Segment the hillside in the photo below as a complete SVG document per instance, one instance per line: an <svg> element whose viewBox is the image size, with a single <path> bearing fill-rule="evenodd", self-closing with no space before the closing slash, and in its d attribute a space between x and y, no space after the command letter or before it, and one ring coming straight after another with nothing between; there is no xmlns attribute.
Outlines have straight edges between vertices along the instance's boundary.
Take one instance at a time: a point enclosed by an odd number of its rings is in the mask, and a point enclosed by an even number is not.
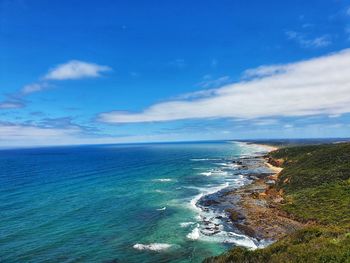
<svg viewBox="0 0 350 263"><path fill-rule="evenodd" d="M242 248L235 248L222 255L208 259L204 262L252 262L256 263L269 262L350 262L350 143L289 147L280 149L270 153L267 157L271 163L276 164L284 168L278 178L274 189L282 193L284 200L278 207L282 212L287 213L290 217L307 224L307 226L265 248L252 251Z"/></svg>

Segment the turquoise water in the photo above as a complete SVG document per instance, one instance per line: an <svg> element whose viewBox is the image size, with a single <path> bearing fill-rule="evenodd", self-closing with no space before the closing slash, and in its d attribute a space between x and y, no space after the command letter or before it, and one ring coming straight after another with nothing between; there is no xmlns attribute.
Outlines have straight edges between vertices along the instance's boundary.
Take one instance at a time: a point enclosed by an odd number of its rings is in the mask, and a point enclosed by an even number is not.
<svg viewBox="0 0 350 263"><path fill-rule="evenodd" d="M0 262L199 262L207 257L221 253L235 244L252 245L252 241L245 237L224 231L214 235L206 235L201 232L203 217L215 216L212 211L203 211L195 205L201 197L225 187L234 188L249 182L232 164L232 159L263 150L257 146L228 142L116 145L44 148L0 151Z"/></svg>

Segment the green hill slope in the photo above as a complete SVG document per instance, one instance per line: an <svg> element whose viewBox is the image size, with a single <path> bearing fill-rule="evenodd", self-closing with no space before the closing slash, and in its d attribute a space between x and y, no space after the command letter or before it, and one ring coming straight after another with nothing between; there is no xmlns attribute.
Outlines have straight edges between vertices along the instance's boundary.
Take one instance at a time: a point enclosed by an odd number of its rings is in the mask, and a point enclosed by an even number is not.
<svg viewBox="0 0 350 263"><path fill-rule="evenodd" d="M292 217L303 222L310 222L309 226L290 235L265 248L252 251L242 248L235 248L223 255L207 259L205 262L255 262L259 263L270 262L350 262L350 143L343 143L339 144L333 144L310 146L302 146L283 148L268 154L272 161L277 162L284 168L279 177L275 188L283 191L285 202L278 207Z"/></svg>

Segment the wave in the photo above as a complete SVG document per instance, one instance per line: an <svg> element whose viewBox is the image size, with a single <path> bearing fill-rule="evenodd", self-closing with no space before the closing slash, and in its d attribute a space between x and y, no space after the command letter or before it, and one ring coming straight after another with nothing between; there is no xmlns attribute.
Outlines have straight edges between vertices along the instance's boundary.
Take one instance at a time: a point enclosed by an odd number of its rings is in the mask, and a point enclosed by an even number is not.
<svg viewBox="0 0 350 263"><path fill-rule="evenodd" d="M158 189L156 189L152 192L159 193L163 194L167 192L166 191Z"/></svg>
<svg viewBox="0 0 350 263"><path fill-rule="evenodd" d="M209 188L190 187L186 187L188 188L192 188L197 189L202 191L202 193L200 193L192 198L190 201L190 207L191 209L196 211L200 214L204 213L204 212L201 208L197 206L197 203L203 196L212 194L220 191L223 189L228 187L229 185L229 183L227 182L221 185Z"/></svg>
<svg viewBox="0 0 350 263"><path fill-rule="evenodd" d="M208 172L203 172L199 174L207 176L213 176L211 175L216 176L220 175L223 176L227 176L229 173L226 171L219 170L213 169Z"/></svg>
<svg viewBox="0 0 350 263"><path fill-rule="evenodd" d="M239 168L241 166L235 163L229 162L227 163L215 163L215 165L222 166L232 169L236 169L235 170Z"/></svg>
<svg viewBox="0 0 350 263"><path fill-rule="evenodd" d="M232 243L237 245L246 247L252 249L258 248L256 240L244 235L234 233L225 227L223 222L227 220L227 216L224 212L218 213L218 211L200 208L202 207L196 204L202 197L216 193L228 187L230 183L226 181L225 183L218 186L206 188L196 188L202 192L194 196L190 201L190 208L197 212L196 223L188 224L182 224L181 227L191 227L190 232L185 236L191 240L197 240L210 242L225 243ZM239 174L238 178L233 178L229 181L235 180L233 185L237 186L241 183L244 184L244 176Z"/></svg>
<svg viewBox="0 0 350 263"><path fill-rule="evenodd" d="M138 243L134 245L133 248L139 250L147 250L159 252L165 250L166 250L172 247L173 246L172 244L162 243L158 243L142 244Z"/></svg>
<svg viewBox="0 0 350 263"><path fill-rule="evenodd" d="M169 182L173 181L173 179L167 178L158 178L160 179L155 179L152 181L163 182Z"/></svg>
<svg viewBox="0 0 350 263"><path fill-rule="evenodd" d="M209 235L204 233L201 229L198 224L191 232L187 234L187 238L193 240L198 240L210 242L225 243L231 243L235 244L239 246L243 246L251 249L255 249L259 247L261 247L255 244L255 240L248 237L248 236L237 234L233 232L225 231L221 231L215 234Z"/></svg>
<svg viewBox="0 0 350 263"><path fill-rule="evenodd" d="M202 211L201 208L200 208L196 205L197 203L204 195L205 194L201 193L195 196L195 197L191 199L190 203L190 207L194 210L201 212Z"/></svg>
<svg viewBox="0 0 350 263"><path fill-rule="evenodd" d="M262 243L253 238L234 232L235 230L230 226L228 216L222 209L225 209L220 206L212 206L202 205L201 199L207 196L203 201L203 205L207 199L216 198L216 194L212 197L208 196L216 193L231 185L232 187L237 188L247 183L248 178L242 174L237 174L240 166L237 162L233 162L233 160L238 160L244 156L251 157L261 151L261 147L244 143L239 146L244 147L238 156L236 157L216 159L212 158L192 159L190 161L210 161L212 167L203 171L197 171L197 174L214 178L208 180L223 181L226 183L214 187L210 186L206 188L198 187L185 187L188 188L193 188L199 191L189 202L189 207L196 213L194 222L192 223L186 222L180 223L180 226L188 229L186 236L188 240L198 240L207 242L224 243L231 243L239 246L243 246L251 249L255 249L261 246ZM205 169L205 167L201 168L195 167L197 169Z"/></svg>
<svg viewBox="0 0 350 263"><path fill-rule="evenodd" d="M196 226L188 235L187 233L187 238L193 240L198 240L200 236L199 224L197 224L197 228Z"/></svg>
<svg viewBox="0 0 350 263"><path fill-rule="evenodd" d="M183 229L184 228L188 227L194 224L196 222L184 222L180 223L180 225Z"/></svg>
<svg viewBox="0 0 350 263"><path fill-rule="evenodd" d="M214 158L192 158L194 159L190 159L190 161L217 161L222 159Z"/></svg>

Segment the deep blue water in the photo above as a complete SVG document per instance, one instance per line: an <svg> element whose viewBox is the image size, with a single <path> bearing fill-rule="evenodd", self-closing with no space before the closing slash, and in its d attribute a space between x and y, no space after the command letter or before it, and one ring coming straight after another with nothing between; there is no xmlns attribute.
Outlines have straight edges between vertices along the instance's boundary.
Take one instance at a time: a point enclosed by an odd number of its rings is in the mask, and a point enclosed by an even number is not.
<svg viewBox="0 0 350 263"><path fill-rule="evenodd" d="M251 154L262 149L256 146L227 142L210 142L204 143L117 145L44 148L0 151L0 262L199 262L206 257L221 253L236 243L249 245L251 240L222 231L216 235L203 235L200 231L202 218L208 215L195 206L196 201L206 194L214 192L224 187L238 187L247 182L231 164L231 160L245 154Z"/></svg>

